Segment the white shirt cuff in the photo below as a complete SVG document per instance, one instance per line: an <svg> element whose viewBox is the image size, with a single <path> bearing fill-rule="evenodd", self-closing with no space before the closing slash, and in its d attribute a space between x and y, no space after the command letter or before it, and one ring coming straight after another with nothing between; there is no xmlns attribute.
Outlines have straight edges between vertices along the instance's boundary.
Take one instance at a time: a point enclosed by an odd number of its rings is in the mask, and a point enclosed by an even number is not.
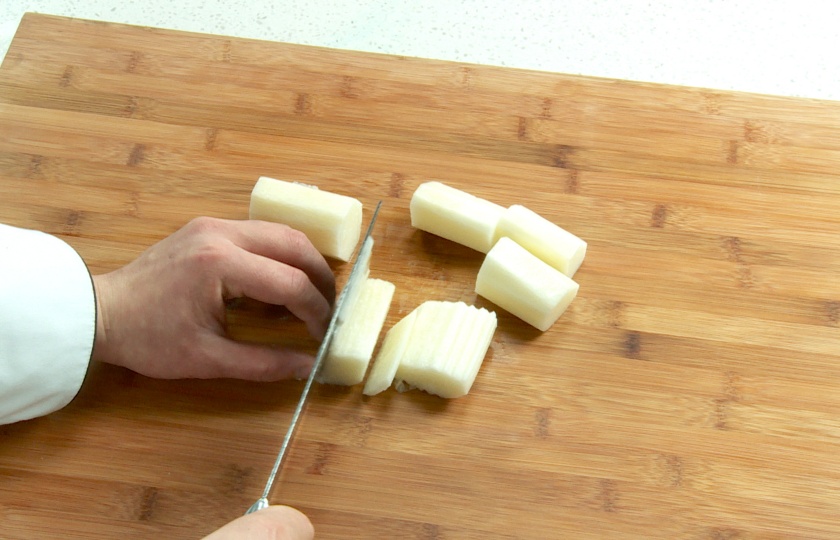
<svg viewBox="0 0 840 540"><path fill-rule="evenodd" d="M96 327L96 306L92 278L84 262L74 249L58 238L41 232L16 228L0 224L0 425L48 414L67 405L76 395L82 384L90 362Z"/></svg>

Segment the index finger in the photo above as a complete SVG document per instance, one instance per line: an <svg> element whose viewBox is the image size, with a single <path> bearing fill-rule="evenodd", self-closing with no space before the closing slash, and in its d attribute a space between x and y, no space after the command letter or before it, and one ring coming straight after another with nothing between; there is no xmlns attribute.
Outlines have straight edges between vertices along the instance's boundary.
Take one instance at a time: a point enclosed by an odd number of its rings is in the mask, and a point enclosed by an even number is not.
<svg viewBox="0 0 840 540"><path fill-rule="evenodd" d="M299 268L273 260L242 249L235 257L229 258L222 275L222 282L227 296L234 297L245 296L263 302L287 307L292 314L306 323L311 334L320 340L326 332L331 313L331 305L304 272Z"/></svg>
<svg viewBox="0 0 840 540"><path fill-rule="evenodd" d="M255 254L260 255L302 270L332 306L336 297L336 286L335 277L325 258L313 245L304 233L283 224L255 220L233 222L235 235L232 241L238 246Z"/></svg>

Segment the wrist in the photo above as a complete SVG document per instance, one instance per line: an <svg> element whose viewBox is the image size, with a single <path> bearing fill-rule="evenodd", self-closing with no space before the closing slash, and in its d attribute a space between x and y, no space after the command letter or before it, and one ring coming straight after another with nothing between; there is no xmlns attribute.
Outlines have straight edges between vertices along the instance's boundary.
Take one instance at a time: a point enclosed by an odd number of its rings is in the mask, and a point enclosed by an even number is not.
<svg viewBox="0 0 840 540"><path fill-rule="evenodd" d="M106 303L105 298L108 294L107 279L107 275L95 275L93 278L96 313L96 326L92 352L91 356L92 360L100 362L109 362L110 354L108 350L108 335L109 333L108 314L105 308Z"/></svg>

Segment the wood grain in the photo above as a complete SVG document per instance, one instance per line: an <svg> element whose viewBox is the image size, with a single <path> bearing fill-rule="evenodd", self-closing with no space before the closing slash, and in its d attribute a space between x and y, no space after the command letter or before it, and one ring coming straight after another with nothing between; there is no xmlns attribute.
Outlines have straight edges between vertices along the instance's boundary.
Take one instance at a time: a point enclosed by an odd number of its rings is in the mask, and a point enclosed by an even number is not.
<svg viewBox="0 0 840 540"><path fill-rule="evenodd" d="M250 189L260 174L302 181L362 199L367 220L376 201L384 200L371 273L398 285L388 327L425 299L462 300L493 308L472 292L480 254L410 228L408 203L416 185L434 178L502 204L522 203L589 241L589 253L577 276L581 294L554 328L542 334L503 312L491 350L470 396L449 402L415 392L364 398L359 388L317 387L272 502L295 505L310 515L321 538L482 539L617 538L710 539L833 539L840 536L840 183L840 104L591 78L324 49L27 14L0 71L0 220L57 234L79 250L95 273L117 268L197 215L246 219ZM67 408L45 418L0 428L0 519L3 538L198 538L241 514L259 495L302 385L297 382L258 385L232 381L154 381L113 367L94 365L79 397ZM246 304L230 311L230 331L236 338L313 347L296 325L281 320L273 310ZM340 284L350 269L335 263Z"/></svg>

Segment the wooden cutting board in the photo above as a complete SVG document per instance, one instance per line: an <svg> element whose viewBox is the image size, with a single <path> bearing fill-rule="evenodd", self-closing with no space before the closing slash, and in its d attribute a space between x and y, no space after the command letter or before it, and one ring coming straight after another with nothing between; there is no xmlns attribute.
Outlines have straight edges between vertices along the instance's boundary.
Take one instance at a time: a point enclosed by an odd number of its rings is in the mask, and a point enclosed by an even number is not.
<svg viewBox="0 0 840 540"><path fill-rule="evenodd" d="M359 388L316 387L272 501L306 511L320 538L482 539L627 538L698 539L837 539L840 529L840 104L488 67L26 15L0 72L0 220L53 233L77 247L95 273L116 269L197 215L246 219L250 190L260 174L301 181L361 199L368 220L376 201L383 200L371 273L398 286L386 329L426 299L461 300L493 308L472 292L481 254L412 229L407 205L417 184L435 178L503 205L522 203L590 242L588 256L576 276L581 293L558 324L543 334L499 310L499 329L470 396L448 402L416 391L364 398ZM255 384L231 381L158 381L97 364L74 403L49 417L0 428L0 521L3 538L198 538L240 515L259 495L303 384ZM230 312L231 332L237 338L315 346L266 309L245 305ZM350 265L334 263L340 285Z"/></svg>

